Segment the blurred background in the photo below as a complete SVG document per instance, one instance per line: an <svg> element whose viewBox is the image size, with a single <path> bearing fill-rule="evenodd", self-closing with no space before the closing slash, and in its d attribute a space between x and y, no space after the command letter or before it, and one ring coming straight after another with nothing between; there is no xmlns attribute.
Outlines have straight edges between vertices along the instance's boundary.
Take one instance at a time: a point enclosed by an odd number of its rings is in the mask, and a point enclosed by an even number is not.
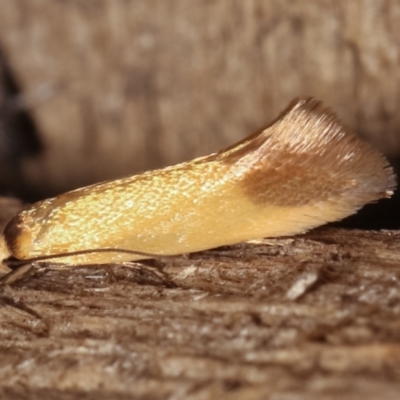
<svg viewBox="0 0 400 400"><path fill-rule="evenodd" d="M271 120L295 97L314 96L333 108L346 124L380 148L398 169L400 153L400 30L400 1L396 0L190 0L62 0L2 0L0 18L0 194L32 201L98 181L115 178L171 164L216 151L237 141ZM345 221L346 226L374 228L399 228L399 198L391 199L369 206L355 218Z"/></svg>

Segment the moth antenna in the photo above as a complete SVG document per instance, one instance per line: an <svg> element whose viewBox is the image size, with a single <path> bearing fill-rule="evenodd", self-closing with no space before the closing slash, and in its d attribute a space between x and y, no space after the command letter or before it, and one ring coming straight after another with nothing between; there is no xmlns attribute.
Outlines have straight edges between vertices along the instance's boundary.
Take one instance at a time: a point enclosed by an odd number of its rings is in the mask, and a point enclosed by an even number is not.
<svg viewBox="0 0 400 400"><path fill-rule="evenodd" d="M106 264L150 258L169 257L261 238L294 235L324 224L342 219L354 213L364 205L391 195L396 186L395 175L384 156L349 130L331 111L315 99L305 98L293 102L271 125L220 152L169 167L81 188L34 204L22 211L7 224L0 239L0 260L6 259L12 256L19 260L36 262L56 260L59 264L75 266L80 265ZM3 264L0 268L9 268Z"/></svg>
<svg viewBox="0 0 400 400"><path fill-rule="evenodd" d="M117 253L128 254L145 258L159 259L164 258L175 258L178 256L172 255L167 255L155 254L138 251L131 250L127 249L109 248L104 248L100 249L88 249L69 252L54 254L56 255L47 255L35 257L28 259L22 260L9 258L2 262L8 267L17 267L29 263L40 262L48 260L52 260L66 257L71 256L75 256L96 253Z"/></svg>

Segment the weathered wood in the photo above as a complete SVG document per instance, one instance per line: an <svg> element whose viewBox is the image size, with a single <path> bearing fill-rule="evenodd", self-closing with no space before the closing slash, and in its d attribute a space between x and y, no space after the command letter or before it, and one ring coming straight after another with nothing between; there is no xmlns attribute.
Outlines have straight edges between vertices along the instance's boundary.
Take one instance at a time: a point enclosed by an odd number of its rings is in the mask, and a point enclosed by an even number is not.
<svg viewBox="0 0 400 400"><path fill-rule="evenodd" d="M218 249L171 260L147 262L143 265L98 267L70 270L39 269L12 285L0 288L0 397L18 399L166 399L257 399L261 398L332 399L398 399L400 388L400 272L399 232L367 232L325 228L306 235ZM0 16L0 43L23 91L46 149L40 158L25 160L23 177L43 194L164 164L169 164L213 151L231 143L270 120L293 96L314 95L334 107L348 124L365 135L380 138L382 147L398 152L399 57L398 30L400 3L396 1L355 0L350 2L298 0L248 1L150 1L24 1L2 0ZM2 224L22 204L2 202L0 215Z"/></svg>
<svg viewBox="0 0 400 400"><path fill-rule="evenodd" d="M156 399L216 399L298 398L303 399L397 399L400 388L400 268L400 233L351 231L326 228L301 236L217 249L172 260L146 262L147 266L118 267L59 270L43 269L10 287L3 287L0 299L0 391L2 398L37 398Z"/></svg>
<svg viewBox="0 0 400 400"><path fill-rule="evenodd" d="M29 187L29 183L25 178L26 174L22 171L21 164L21 160L29 156L33 156L39 153L41 148L39 139L33 123L27 112L26 105L24 101L24 97L21 93L6 59L0 49L0 191L1 195L7 195L11 193L15 196L28 197L33 195L34 189Z"/></svg>
<svg viewBox="0 0 400 400"><path fill-rule="evenodd" d="M101 180L173 163L221 149L268 122L294 97L311 94L334 107L349 125L366 136L374 137L390 152L399 152L400 115L397 111L400 98L399 35L400 2L391 0L315 1L311 0L231 1L136 0L30 1L1 0L0 42L22 88L32 100L41 89L51 94L46 101L30 101L31 110L45 146L42 156L25 161L24 173L30 183L47 194Z"/></svg>

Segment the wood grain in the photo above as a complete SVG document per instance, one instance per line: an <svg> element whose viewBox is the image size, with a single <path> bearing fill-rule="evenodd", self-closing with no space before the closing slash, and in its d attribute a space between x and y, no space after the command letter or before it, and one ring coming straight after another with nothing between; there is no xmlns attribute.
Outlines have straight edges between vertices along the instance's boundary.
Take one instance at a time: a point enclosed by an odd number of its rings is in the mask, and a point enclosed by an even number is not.
<svg viewBox="0 0 400 400"><path fill-rule="evenodd" d="M169 262L155 262L140 266L78 269L69 271L41 270L13 285L2 288L0 314L0 392L3 397L52 399L94 398L99 399L184 399L254 399L265 398L334 399L397 399L399 390L400 352L399 330L400 290L399 279L400 239L398 231L368 232L325 228L302 236L216 249Z"/></svg>
<svg viewBox="0 0 400 400"><path fill-rule="evenodd" d="M24 158L24 173L29 184L47 196L89 183L175 163L218 150L238 140L271 120L294 97L312 95L334 108L347 124L365 136L372 137L387 151L396 154L400 147L398 138L400 115L397 111L400 97L399 34L400 3L396 1L355 0L350 2L304 0L238 1L199 1L163 0L67 1L57 2L50 0L26 1L2 0L0 17L0 43L26 96L43 100L30 101L30 108L45 147L41 156ZM48 97L42 95L47 89Z"/></svg>

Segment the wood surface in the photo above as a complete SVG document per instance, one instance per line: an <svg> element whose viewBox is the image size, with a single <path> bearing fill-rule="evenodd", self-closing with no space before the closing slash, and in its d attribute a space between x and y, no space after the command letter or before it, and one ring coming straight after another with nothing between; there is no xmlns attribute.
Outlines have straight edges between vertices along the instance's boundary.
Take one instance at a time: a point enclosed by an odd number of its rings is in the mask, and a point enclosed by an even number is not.
<svg viewBox="0 0 400 400"><path fill-rule="evenodd" d="M267 1L205 0L63 0L0 0L0 184L5 183L6 193L41 197L97 181L173 163L221 149L269 122L294 96L313 95L333 107L347 124L392 155L399 155L400 0L271 0ZM398 399L400 391L400 235L398 231L360 231L328 227L301 236L222 248L169 260L151 261L141 264L61 270L35 268L14 284L0 286L0 399L226 399L231 400ZM0 198L0 226L24 205L17 200ZM398 201L391 209L385 202L386 226L399 226ZM384 226L379 211L373 219L360 213L364 225ZM22 128L15 116L23 112L32 125Z"/></svg>
<svg viewBox="0 0 400 400"><path fill-rule="evenodd" d="M98 267L69 270L36 269L15 284L2 287L0 299L0 397L18 399L217 399L397 399L400 388L400 269L400 233L395 231L377 232L324 228L305 235L217 249L169 260L149 261L143 265Z"/></svg>
<svg viewBox="0 0 400 400"><path fill-rule="evenodd" d="M234 1L134 0L66 0L62 1L2 0L0 18L0 46L16 78L43 144L43 151L37 156L23 157L22 170L26 181L43 196L60 192L86 184L174 163L218 150L233 143L269 122L295 97L310 95L322 100L336 110L346 123L366 137L373 137L388 153L397 154L399 150L400 48L400 2L396 0L267 0Z"/></svg>

